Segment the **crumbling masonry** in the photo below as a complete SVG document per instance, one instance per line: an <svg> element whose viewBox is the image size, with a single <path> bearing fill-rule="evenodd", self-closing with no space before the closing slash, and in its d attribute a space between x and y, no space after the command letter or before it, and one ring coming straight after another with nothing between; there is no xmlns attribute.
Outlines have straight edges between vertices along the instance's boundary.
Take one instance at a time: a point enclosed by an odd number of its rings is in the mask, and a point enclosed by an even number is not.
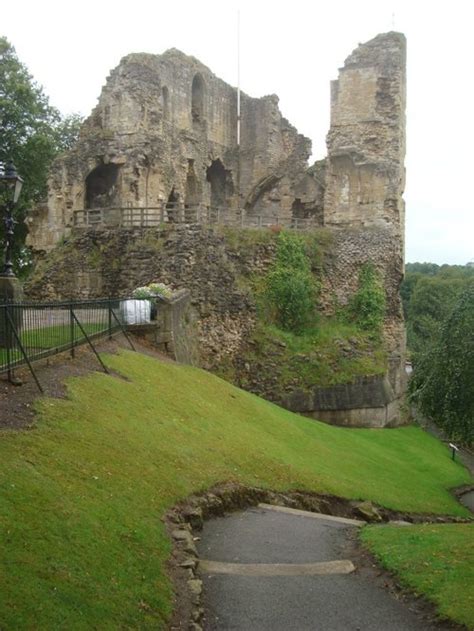
<svg viewBox="0 0 474 631"><path fill-rule="evenodd" d="M345 304L356 289L358 268L367 261L372 261L384 277L388 308L384 330L391 366L373 405L361 395L347 392L344 417L359 422L376 407L380 425L397 421L396 404L403 390L404 328L398 292L403 273L404 227L405 83L405 37L391 31L361 45L349 56L331 87L331 126L327 137L328 157L307 168L312 145L280 113L276 95L257 99L241 94L241 145L237 144L237 90L213 75L201 62L174 49L160 55L132 54L124 58L108 78L96 107L83 125L77 146L56 160L50 172L48 202L35 209L29 218L29 244L37 251L50 252L58 242L71 236L82 242L100 239L104 242L115 234L125 250L116 252L117 258L129 256L139 228L159 229L177 223L174 245L185 242L187 247L200 253L199 236L205 233L207 256L213 251L215 237L209 236L208 223L231 223L238 226L280 225L300 229L325 228L333 234L332 252L325 266L322 297L323 308L329 313L336 303ZM188 276L168 259L185 253L168 251L161 264L139 256L124 274L93 270L83 259L80 269L71 269L72 285L49 269L30 284L30 295L87 296L105 292L126 294L137 283L155 280L157 273L164 281L172 267L175 285L193 286L200 269L197 262ZM212 314L212 297L193 296L202 331L210 330L206 323L219 321L225 341L225 321L232 332L233 350L238 353L238 341L249 329L241 325L242 311L229 305ZM305 411L330 420L340 420L328 396L318 393L304 403ZM203 286L208 284L206 265L202 264ZM120 261L115 261L115 270L120 269Z"/></svg>

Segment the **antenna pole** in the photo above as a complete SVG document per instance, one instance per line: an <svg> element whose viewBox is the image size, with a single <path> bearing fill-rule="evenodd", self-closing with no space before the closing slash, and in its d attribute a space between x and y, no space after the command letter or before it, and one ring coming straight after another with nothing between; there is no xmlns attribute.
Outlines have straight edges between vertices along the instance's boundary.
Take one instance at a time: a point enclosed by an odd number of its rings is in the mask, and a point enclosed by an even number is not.
<svg viewBox="0 0 474 631"><path fill-rule="evenodd" d="M241 117L240 90L240 8L237 12L237 146L240 147L240 132Z"/></svg>
<svg viewBox="0 0 474 631"><path fill-rule="evenodd" d="M237 149L237 180L236 184L237 192L237 211L240 215L240 221L243 222L243 210L241 207L241 163L240 165L241 158L240 154L241 120L240 77L240 9L238 9L237 14L237 127L236 131Z"/></svg>

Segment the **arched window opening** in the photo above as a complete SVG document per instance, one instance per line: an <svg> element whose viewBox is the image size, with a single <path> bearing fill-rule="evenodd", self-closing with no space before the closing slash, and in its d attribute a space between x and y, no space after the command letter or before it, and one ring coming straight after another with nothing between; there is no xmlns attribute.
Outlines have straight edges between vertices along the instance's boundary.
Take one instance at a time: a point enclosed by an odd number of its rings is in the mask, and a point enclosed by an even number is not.
<svg viewBox="0 0 474 631"><path fill-rule="evenodd" d="M298 219L307 217L306 208L304 204L302 202L300 198L296 198L293 203L292 206L292 215L294 218L298 218Z"/></svg>
<svg viewBox="0 0 474 631"><path fill-rule="evenodd" d="M234 192L234 188L233 184L231 171L227 170L219 159L212 161L206 172L207 180L210 184L210 195L211 207L225 207L228 203L228 198L232 196Z"/></svg>
<svg viewBox="0 0 474 631"><path fill-rule="evenodd" d="M205 86L203 78L200 74L196 74L193 79L192 86L192 103L191 107L192 121L195 122L201 122L204 118L204 106Z"/></svg>
<svg viewBox="0 0 474 631"><path fill-rule="evenodd" d="M161 97L162 95L162 101L163 117L165 120L169 118L169 91L167 87L163 85Z"/></svg>
<svg viewBox="0 0 474 631"><path fill-rule="evenodd" d="M114 207L118 201L117 180L118 176L119 166L115 164L101 164L91 171L86 178L86 186L85 203L86 209Z"/></svg>

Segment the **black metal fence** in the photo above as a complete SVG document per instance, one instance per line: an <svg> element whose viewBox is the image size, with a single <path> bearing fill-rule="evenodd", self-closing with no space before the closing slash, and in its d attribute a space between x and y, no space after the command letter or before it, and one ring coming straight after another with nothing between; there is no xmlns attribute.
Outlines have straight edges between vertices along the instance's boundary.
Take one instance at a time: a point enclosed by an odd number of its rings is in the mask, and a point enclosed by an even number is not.
<svg viewBox="0 0 474 631"><path fill-rule="evenodd" d="M127 338L133 349L133 345L126 331L126 327L150 322L154 304L148 300L122 299L99 299L92 300L39 303L0 301L0 374L7 373L9 380L14 381L14 368L23 365L28 366L38 386L42 390L41 386L32 366L33 362L61 352L68 351L74 356L76 347L87 343L95 354L103 369L108 372L94 345L94 341L122 332Z"/></svg>

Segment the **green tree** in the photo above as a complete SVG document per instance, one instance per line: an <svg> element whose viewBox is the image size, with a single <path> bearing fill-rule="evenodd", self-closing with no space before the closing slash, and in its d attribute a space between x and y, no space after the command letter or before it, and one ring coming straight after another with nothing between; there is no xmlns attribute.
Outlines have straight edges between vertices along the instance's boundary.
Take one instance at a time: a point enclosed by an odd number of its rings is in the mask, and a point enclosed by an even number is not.
<svg viewBox="0 0 474 631"><path fill-rule="evenodd" d="M407 327L407 341L409 350L414 353L413 358L417 362L417 355L426 350L427 346L436 342L442 321L447 317L459 295L474 277L474 268L461 265L439 265L427 263L407 263L406 268L406 274L401 287L401 294Z"/></svg>
<svg viewBox="0 0 474 631"><path fill-rule="evenodd" d="M463 283L461 278L446 279L438 276L425 276L418 281L411 297L408 315L407 337L410 349L415 353L423 351L430 345L436 342L442 322L450 313L456 300L463 288Z"/></svg>
<svg viewBox="0 0 474 631"><path fill-rule="evenodd" d="M410 397L424 414L432 419L445 430L449 437L470 444L474 438L474 283L471 282L458 299L451 313L443 323L437 343L420 357L410 383Z"/></svg>
<svg viewBox="0 0 474 631"><path fill-rule="evenodd" d="M419 280L423 277L421 273L417 272L406 272L405 277L401 285L400 289L400 293L402 301L403 307L404 317L407 318L409 313L410 305L413 293Z"/></svg>
<svg viewBox="0 0 474 631"><path fill-rule="evenodd" d="M36 84L26 67L20 62L13 47L6 38L0 36L0 164L12 159L18 171L25 181L21 197L16 208L16 240L17 250L23 247L26 230L24 219L27 210L46 195L47 187L47 177L49 166L56 155L73 144L77 138L81 117L75 114L63 118L57 109L51 106L42 88ZM0 235L3 241L3 224L0 229Z"/></svg>
<svg viewBox="0 0 474 631"><path fill-rule="evenodd" d="M351 317L358 325L362 329L371 332L376 336L380 334L382 327L385 314L386 304L384 287L382 281L378 272L372 263L366 263L361 268L359 272L359 286L357 291L353 296L349 305L349 310Z"/></svg>
<svg viewBox="0 0 474 631"><path fill-rule="evenodd" d="M295 234L283 231L278 236L276 260L266 279L264 294L266 305L277 324L283 329L297 332L302 330L314 314L316 294L316 286L311 270L310 261L306 253L304 241Z"/></svg>

